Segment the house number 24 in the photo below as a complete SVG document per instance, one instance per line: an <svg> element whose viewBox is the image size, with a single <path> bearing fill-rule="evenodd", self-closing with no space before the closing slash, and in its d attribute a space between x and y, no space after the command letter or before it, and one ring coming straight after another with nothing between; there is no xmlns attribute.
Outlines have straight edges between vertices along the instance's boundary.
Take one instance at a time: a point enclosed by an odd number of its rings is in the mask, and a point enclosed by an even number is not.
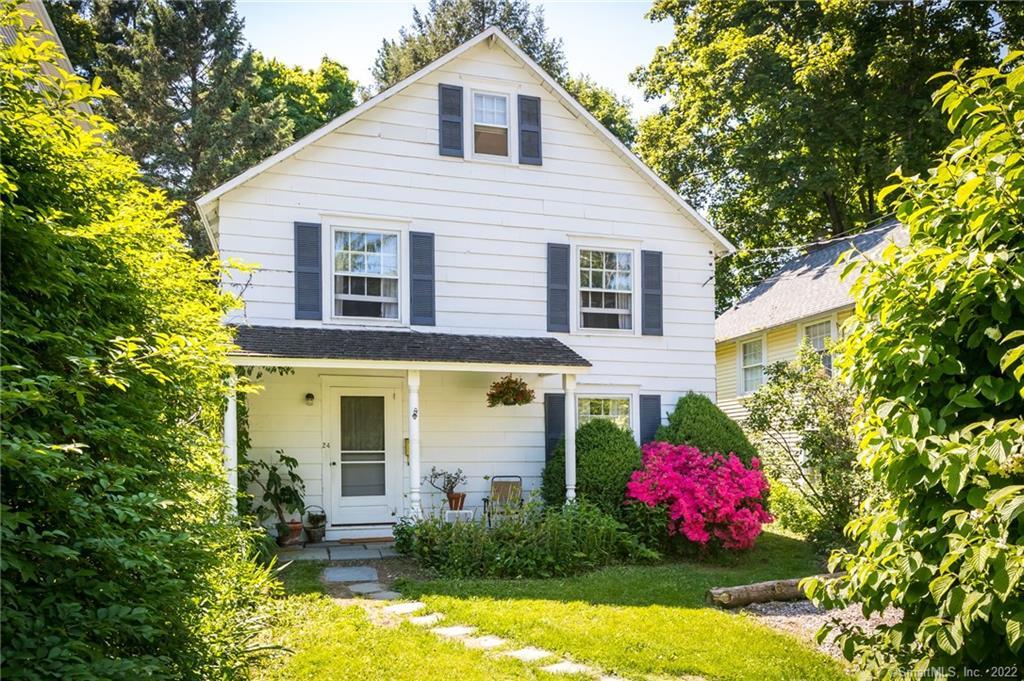
<svg viewBox="0 0 1024 681"><path fill-rule="evenodd" d="M414 421L418 419L418 408L414 408L412 411L411 417Z"/></svg>

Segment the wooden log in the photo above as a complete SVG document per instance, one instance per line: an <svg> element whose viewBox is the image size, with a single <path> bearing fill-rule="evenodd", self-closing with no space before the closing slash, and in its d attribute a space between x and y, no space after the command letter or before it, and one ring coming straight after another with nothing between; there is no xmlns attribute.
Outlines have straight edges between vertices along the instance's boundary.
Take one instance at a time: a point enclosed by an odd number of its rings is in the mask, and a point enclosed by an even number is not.
<svg viewBox="0 0 1024 681"><path fill-rule="evenodd" d="M707 592L706 601L709 605L714 605L726 608L733 608L759 602L803 600L805 596L798 584L805 578L794 578L796 579L775 580L733 587L713 587ZM828 580L838 578L843 573L833 573L816 576L819 578Z"/></svg>

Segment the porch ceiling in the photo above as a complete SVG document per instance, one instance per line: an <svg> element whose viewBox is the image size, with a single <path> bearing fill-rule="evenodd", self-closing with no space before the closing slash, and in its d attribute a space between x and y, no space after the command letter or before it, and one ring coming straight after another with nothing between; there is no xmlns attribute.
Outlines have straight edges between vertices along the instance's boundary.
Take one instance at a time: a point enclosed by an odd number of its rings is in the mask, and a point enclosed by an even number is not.
<svg viewBox="0 0 1024 681"><path fill-rule="evenodd" d="M530 369L557 373L582 372L591 366L588 361L556 338L471 335L368 329L336 329L262 326L238 326L236 340L239 350L231 355L237 364L265 363L272 359L274 364L311 366L321 361L325 364L357 364L388 365L397 368L451 368L481 371Z"/></svg>

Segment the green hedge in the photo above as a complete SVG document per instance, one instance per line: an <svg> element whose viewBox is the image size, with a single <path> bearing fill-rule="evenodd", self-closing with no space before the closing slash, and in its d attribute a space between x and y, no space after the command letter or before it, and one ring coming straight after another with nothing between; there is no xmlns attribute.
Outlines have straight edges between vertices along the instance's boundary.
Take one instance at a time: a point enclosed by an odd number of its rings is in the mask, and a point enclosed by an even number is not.
<svg viewBox="0 0 1024 681"><path fill-rule="evenodd" d="M573 504L548 507L529 502L519 511L504 518L489 530L482 522L448 523L435 517L420 520L402 519L394 529L396 550L446 577L529 578L563 576L617 562L657 559L659 554L646 548L619 522L587 501Z"/></svg>
<svg viewBox="0 0 1024 681"><path fill-rule="evenodd" d="M747 466L758 453L738 424L731 419L706 396L691 392L680 398L674 410L668 417L668 424L660 427L656 433L655 440L677 444L687 444L695 447L705 453L734 453Z"/></svg>
<svg viewBox="0 0 1024 681"><path fill-rule="evenodd" d="M578 428L576 434L577 480L577 498L592 503L605 512L618 516L625 497L625 487L632 473L641 466L641 452L631 433L604 419L595 419ZM563 440L558 446L544 468L541 492L545 503L552 506L561 505L565 500L565 456Z"/></svg>

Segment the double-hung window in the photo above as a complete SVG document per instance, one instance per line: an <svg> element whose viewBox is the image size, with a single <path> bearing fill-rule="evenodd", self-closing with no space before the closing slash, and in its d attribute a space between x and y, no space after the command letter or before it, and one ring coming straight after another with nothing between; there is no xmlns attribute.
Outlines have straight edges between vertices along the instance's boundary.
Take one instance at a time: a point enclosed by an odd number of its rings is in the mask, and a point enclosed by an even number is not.
<svg viewBox="0 0 1024 681"><path fill-rule="evenodd" d="M832 324L830 320L824 320L804 327L804 337L809 344L818 354L827 372L831 373L832 369L832 358L829 349L832 339Z"/></svg>
<svg viewBox="0 0 1024 681"><path fill-rule="evenodd" d="M626 397L579 397L577 401L578 413L578 426L596 419L603 419L611 421L621 428L630 429L630 399Z"/></svg>
<svg viewBox="0 0 1024 681"><path fill-rule="evenodd" d="M580 292L579 311L579 327L585 329L612 329L627 330L632 329L633 307L633 253L629 251L581 249L579 253L579 288Z"/></svg>
<svg viewBox="0 0 1024 681"><path fill-rule="evenodd" d="M740 347L740 379L742 387L742 394L752 393L764 383L764 348L761 337L750 341L743 342Z"/></svg>
<svg viewBox="0 0 1024 681"><path fill-rule="evenodd" d="M395 320L399 319L399 235L395 233L347 229L335 229L334 234L333 283L333 312L335 317L373 318Z"/></svg>
<svg viewBox="0 0 1024 681"><path fill-rule="evenodd" d="M478 154L507 157L509 153L509 102L508 97L504 95L479 92L473 92L473 136L474 152Z"/></svg>

